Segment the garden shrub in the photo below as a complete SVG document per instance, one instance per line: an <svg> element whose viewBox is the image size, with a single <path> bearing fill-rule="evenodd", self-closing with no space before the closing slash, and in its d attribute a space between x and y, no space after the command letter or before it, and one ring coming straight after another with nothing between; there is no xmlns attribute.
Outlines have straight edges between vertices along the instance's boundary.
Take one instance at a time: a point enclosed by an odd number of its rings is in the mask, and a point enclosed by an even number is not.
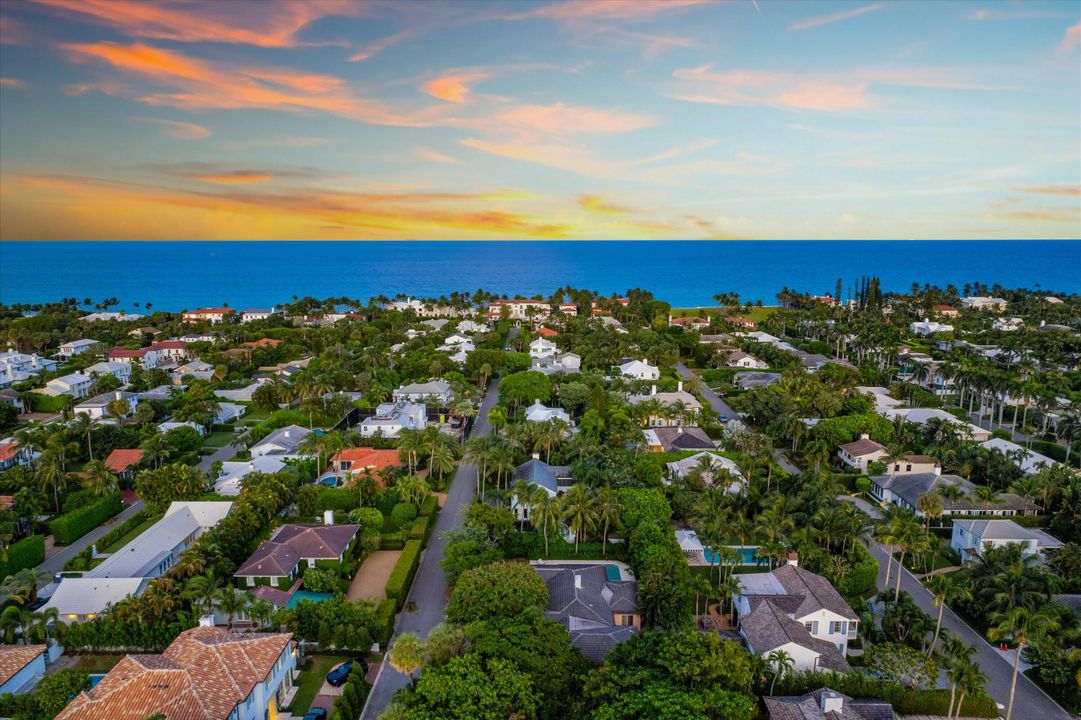
<svg viewBox="0 0 1081 720"><path fill-rule="evenodd" d="M348 512L359 507L359 496L353 489L346 487L341 488L324 488L316 499L315 508L318 514L322 514L325 510L342 511Z"/></svg>
<svg viewBox="0 0 1081 720"><path fill-rule="evenodd" d="M394 600L398 609L402 607L418 567L420 554L422 548L420 540L411 540L405 543L403 550L386 584L385 593L388 599Z"/></svg>
<svg viewBox="0 0 1081 720"><path fill-rule="evenodd" d="M11 544L8 549L8 557L6 561L0 561L0 580L21 570L34 567L45 561L44 535L32 535Z"/></svg>
<svg viewBox="0 0 1081 720"><path fill-rule="evenodd" d="M403 550L405 541L400 532L395 533L388 533L381 536L379 547L380 550Z"/></svg>
<svg viewBox="0 0 1081 720"><path fill-rule="evenodd" d="M316 567L305 570L303 577L303 586L305 590L318 593L332 592L336 591L339 577L339 573L333 569Z"/></svg>
<svg viewBox="0 0 1081 720"><path fill-rule="evenodd" d="M68 545L99 526L106 520L121 512L123 506L120 493L112 493L91 504L60 516L49 523L49 529L57 545Z"/></svg>
<svg viewBox="0 0 1081 720"><path fill-rule="evenodd" d="M391 600L387 599L379 602L375 614L373 633L374 638L384 647L388 644L393 634L395 619L397 611L396 603Z"/></svg>
<svg viewBox="0 0 1081 720"><path fill-rule="evenodd" d="M426 517L434 515L438 510L438 498L433 495L429 495L422 501L418 515Z"/></svg>
<svg viewBox="0 0 1081 720"><path fill-rule="evenodd" d="M391 513L391 519L395 527L400 529L408 527L417 517L417 508L411 503L403 502L395 505Z"/></svg>
<svg viewBox="0 0 1081 720"><path fill-rule="evenodd" d="M418 517L413 523L409 531L408 536L409 540L420 539L424 545L427 545L430 535L430 517Z"/></svg>

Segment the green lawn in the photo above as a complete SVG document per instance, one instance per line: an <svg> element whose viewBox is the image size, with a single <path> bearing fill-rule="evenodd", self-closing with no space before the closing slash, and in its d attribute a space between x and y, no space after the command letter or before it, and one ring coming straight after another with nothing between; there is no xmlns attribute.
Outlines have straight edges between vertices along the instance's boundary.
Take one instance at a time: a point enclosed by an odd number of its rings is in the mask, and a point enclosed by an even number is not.
<svg viewBox="0 0 1081 720"><path fill-rule="evenodd" d="M302 671L296 682L298 689L292 703L289 708L289 712L295 716L302 716L310 707L313 700L324 683L326 675L335 666L349 658L338 656L314 655L311 666L307 671Z"/></svg>
<svg viewBox="0 0 1081 720"><path fill-rule="evenodd" d="M89 654L75 656L73 668L91 674L103 674L108 672L126 656L123 654Z"/></svg>
<svg viewBox="0 0 1081 720"><path fill-rule="evenodd" d="M204 441L204 447L207 447L217 449L224 447L229 444L233 437L232 432L224 431L218 431L210 434Z"/></svg>
<svg viewBox="0 0 1081 720"><path fill-rule="evenodd" d="M162 518L159 514L146 519L145 521L123 536L108 547L100 550L103 553L109 553L116 552L156 522Z"/></svg>

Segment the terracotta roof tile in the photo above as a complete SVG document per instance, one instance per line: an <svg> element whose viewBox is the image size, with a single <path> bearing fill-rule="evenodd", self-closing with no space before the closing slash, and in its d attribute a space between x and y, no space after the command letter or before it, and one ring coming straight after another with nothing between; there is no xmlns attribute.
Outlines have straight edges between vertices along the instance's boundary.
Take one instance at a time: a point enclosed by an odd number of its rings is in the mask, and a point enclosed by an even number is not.
<svg viewBox="0 0 1081 720"><path fill-rule="evenodd" d="M142 449L114 449L105 460L106 467L111 471L118 474L122 473L142 460L144 452Z"/></svg>
<svg viewBox="0 0 1081 720"><path fill-rule="evenodd" d="M33 645L9 646L0 647L0 685L4 684L13 677L46 649L46 645Z"/></svg>

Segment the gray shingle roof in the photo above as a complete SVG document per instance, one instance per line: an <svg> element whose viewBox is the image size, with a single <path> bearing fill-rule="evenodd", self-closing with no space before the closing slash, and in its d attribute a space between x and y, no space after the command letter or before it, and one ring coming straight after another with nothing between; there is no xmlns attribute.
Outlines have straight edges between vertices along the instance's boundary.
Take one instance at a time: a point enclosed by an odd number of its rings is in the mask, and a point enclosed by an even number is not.
<svg viewBox="0 0 1081 720"><path fill-rule="evenodd" d="M822 688L801 696L763 697L770 720L893 720L894 715L892 707L888 702L871 699L855 699L828 688ZM832 712L828 715L822 711L822 697L825 692L841 700L841 713Z"/></svg>
<svg viewBox="0 0 1081 720"><path fill-rule="evenodd" d="M549 603L545 614L548 619L561 623L568 629L572 642L588 660L600 663L611 648L627 639L637 631L633 626L614 626L613 613L637 614L636 585L633 581L608 582L604 564L576 565L539 565L534 567L549 588Z"/></svg>
<svg viewBox="0 0 1081 720"><path fill-rule="evenodd" d="M513 480L524 480L528 483L542 486L554 493L558 491L558 478L570 478L570 468L566 466L552 466L538 459L532 459L515 468Z"/></svg>
<svg viewBox="0 0 1081 720"><path fill-rule="evenodd" d="M945 474L940 475L933 473L912 473L877 476L871 479L912 505L916 506L921 496L945 485L955 485L967 495L956 501L944 500L944 509L955 511L983 509L983 503L975 500L971 497L976 488L974 484L958 476ZM991 507L999 509L1023 510L1026 504L1023 499L1013 493L1001 493Z"/></svg>

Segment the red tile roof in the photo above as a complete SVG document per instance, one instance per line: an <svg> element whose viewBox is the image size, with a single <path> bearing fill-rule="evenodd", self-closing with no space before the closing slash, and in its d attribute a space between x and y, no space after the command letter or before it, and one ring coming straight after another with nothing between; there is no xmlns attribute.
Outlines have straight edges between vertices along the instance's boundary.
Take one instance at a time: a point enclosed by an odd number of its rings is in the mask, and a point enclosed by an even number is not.
<svg viewBox="0 0 1081 720"><path fill-rule="evenodd" d="M117 347L112 349L110 352L110 359L127 358L141 358L145 356L150 348L133 349L121 348Z"/></svg>
<svg viewBox="0 0 1081 720"><path fill-rule="evenodd" d="M202 308L186 312L185 315L202 314L227 314L235 312L230 308L221 307L217 308Z"/></svg>
<svg viewBox="0 0 1081 720"><path fill-rule="evenodd" d="M150 349L158 350L165 349L185 349L187 345L186 341L178 340L166 340L153 343L149 348Z"/></svg>
<svg viewBox="0 0 1081 720"><path fill-rule="evenodd" d="M292 634L234 633L223 629L199 626L181 633L161 655L127 655L94 688L79 695L57 716L57 720L142 720L159 711L170 720L225 720L273 670L278 659L290 643Z"/></svg>
<svg viewBox="0 0 1081 720"><path fill-rule="evenodd" d="M6 444L0 445L0 461L6 461L15 457L18 453L19 445L17 442L12 442Z"/></svg>
<svg viewBox="0 0 1081 720"><path fill-rule="evenodd" d="M129 468L142 460L144 453L143 449L114 449L105 460L105 464L108 469L113 472L119 474L124 472Z"/></svg>
<svg viewBox="0 0 1081 720"><path fill-rule="evenodd" d="M542 327L537 330L537 334L549 338L558 336L560 334L558 332L552 329L546 327Z"/></svg>
<svg viewBox="0 0 1081 720"><path fill-rule="evenodd" d="M351 463L351 470L356 471L362 468L378 471L390 467L396 467L402 464L398 451L393 449L379 449L363 447L344 449L331 458L332 462L346 461Z"/></svg>
<svg viewBox="0 0 1081 720"><path fill-rule="evenodd" d="M282 343L283 340L271 338L262 338L256 341L247 342L243 343L243 346L248 347L276 347Z"/></svg>
<svg viewBox="0 0 1081 720"><path fill-rule="evenodd" d="M45 645L25 645L19 646L5 645L0 648L0 685L4 684L38 656L47 649Z"/></svg>

